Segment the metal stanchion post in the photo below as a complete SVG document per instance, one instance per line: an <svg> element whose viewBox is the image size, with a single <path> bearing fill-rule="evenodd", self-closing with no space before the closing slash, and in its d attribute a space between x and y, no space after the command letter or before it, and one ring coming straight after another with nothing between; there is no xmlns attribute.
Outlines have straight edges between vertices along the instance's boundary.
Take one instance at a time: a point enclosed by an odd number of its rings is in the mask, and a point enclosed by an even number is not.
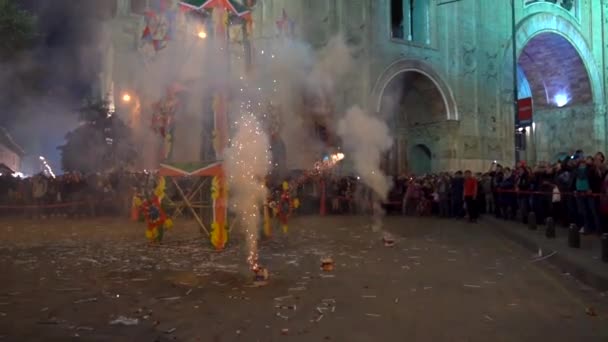
<svg viewBox="0 0 608 342"><path fill-rule="evenodd" d="M546 220L546 229L545 234L547 238L555 238L556 236L555 223L552 217L548 217Z"/></svg>
<svg viewBox="0 0 608 342"><path fill-rule="evenodd" d="M536 230L537 228L536 216L534 212L532 211L530 211L528 215L528 228L531 230Z"/></svg>
<svg viewBox="0 0 608 342"><path fill-rule="evenodd" d="M568 245L569 247L574 248L580 248L580 237L579 230L576 224L571 224L569 228Z"/></svg>
<svg viewBox="0 0 608 342"><path fill-rule="evenodd" d="M602 261L604 262L608 262L608 234L603 234L601 240L601 245Z"/></svg>

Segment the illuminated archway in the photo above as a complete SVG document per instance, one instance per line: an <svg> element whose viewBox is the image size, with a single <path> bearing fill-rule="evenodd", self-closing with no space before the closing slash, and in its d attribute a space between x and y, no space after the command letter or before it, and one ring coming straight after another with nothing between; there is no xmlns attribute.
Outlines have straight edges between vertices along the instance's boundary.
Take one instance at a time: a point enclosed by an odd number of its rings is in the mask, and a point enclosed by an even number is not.
<svg viewBox="0 0 608 342"><path fill-rule="evenodd" d="M527 150L523 157L531 161L551 160L561 150L578 149L593 150L603 147L605 139L605 120L603 112L605 100L603 94L602 75L587 41L569 17L546 12L541 12L526 17L517 24L515 37L517 61L526 81L518 80L519 98L525 97L521 90L522 83L528 82L533 103L533 112L534 124L527 128ZM510 143L504 144L505 155L513 155L514 138L513 87L513 43L509 41L504 56L504 67L501 79L502 108L501 112L504 133Z"/></svg>
<svg viewBox="0 0 608 342"><path fill-rule="evenodd" d="M526 78L530 87L534 109L560 108L568 106L590 104L593 99L592 87L586 67L575 47L565 38L557 33L543 32L533 37L524 47L518 58L518 64ZM523 89L523 82L518 83Z"/></svg>

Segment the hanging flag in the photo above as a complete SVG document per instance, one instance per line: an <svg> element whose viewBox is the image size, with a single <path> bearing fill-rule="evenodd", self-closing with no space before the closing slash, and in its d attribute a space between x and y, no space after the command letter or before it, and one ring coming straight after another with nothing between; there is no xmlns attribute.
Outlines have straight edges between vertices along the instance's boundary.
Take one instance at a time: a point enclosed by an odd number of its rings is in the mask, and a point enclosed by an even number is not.
<svg viewBox="0 0 608 342"><path fill-rule="evenodd" d="M150 8L145 14L145 21L146 25L142 34L142 42L144 43L151 44L156 52L166 47L168 41L174 38L177 16L177 0L151 0L150 4Z"/></svg>

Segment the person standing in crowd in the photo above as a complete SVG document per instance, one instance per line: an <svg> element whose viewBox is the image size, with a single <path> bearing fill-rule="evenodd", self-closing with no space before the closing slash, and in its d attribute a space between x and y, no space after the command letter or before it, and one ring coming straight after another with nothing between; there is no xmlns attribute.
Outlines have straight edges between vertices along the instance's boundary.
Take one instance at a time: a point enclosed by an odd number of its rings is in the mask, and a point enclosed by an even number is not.
<svg viewBox="0 0 608 342"><path fill-rule="evenodd" d="M583 225L580 229L580 233L584 234L588 234L599 231L599 219L592 194L591 179L593 176L593 158L591 157L579 159L578 165L575 172L575 190L576 199L579 215L582 217Z"/></svg>
<svg viewBox="0 0 608 342"><path fill-rule="evenodd" d="M404 215L410 215L414 214L417 206L418 198L418 186L415 181L411 178L407 187L402 204L402 210Z"/></svg>
<svg viewBox="0 0 608 342"><path fill-rule="evenodd" d="M457 218L464 218L464 204L463 200L464 196L464 180L462 176L462 171L457 171L452 181L451 186L452 211L453 216Z"/></svg>
<svg viewBox="0 0 608 342"><path fill-rule="evenodd" d="M492 179L491 174L487 173L482 176L481 184L481 190L484 198L485 210L485 214L492 214L495 212L494 195L492 189Z"/></svg>
<svg viewBox="0 0 608 342"><path fill-rule="evenodd" d="M608 233L608 172L605 172L604 174L601 191L600 204L600 213L601 225L602 223L601 229L602 233Z"/></svg>
<svg viewBox="0 0 608 342"><path fill-rule="evenodd" d="M528 224L528 216L530 205L530 180L531 176L529 171L524 161L520 163L517 169L516 180L516 185L515 189L517 192L517 202L523 224Z"/></svg>
<svg viewBox="0 0 608 342"><path fill-rule="evenodd" d="M544 224L547 217L551 215L551 209L553 196L554 186L550 180L552 176L553 171L551 168L547 168L546 163L540 162L531 175L531 190L535 192L532 196L532 209L536 215L536 224Z"/></svg>
<svg viewBox="0 0 608 342"><path fill-rule="evenodd" d="M605 165L604 167L605 157L602 152L597 152L593 158L593 163L591 167L590 178L590 185L593 196L592 198L595 214L599 218L597 219L596 232L598 234L603 234L603 229L600 208L600 196L602 192L603 182L605 173Z"/></svg>
<svg viewBox="0 0 608 342"><path fill-rule="evenodd" d="M36 211L34 215L36 217L42 216L44 219L44 209L45 199L47 192L48 186L48 182L43 174L38 174L33 178L32 183L32 196L34 200L35 208Z"/></svg>
<svg viewBox="0 0 608 342"><path fill-rule="evenodd" d="M476 201L477 203L477 212L478 216L479 216L486 213L485 196L483 190L480 188L477 193ZM478 172L474 174L474 178L475 177L477 181L478 187L480 187L480 185L483 180L483 174Z"/></svg>
<svg viewBox="0 0 608 342"><path fill-rule="evenodd" d="M477 210L478 180L472 175L471 171L467 170L464 175L463 192L463 198L466 204L467 211L469 218L469 222L476 222L478 217Z"/></svg>
<svg viewBox="0 0 608 342"><path fill-rule="evenodd" d="M440 217L446 218L450 217L450 200L449 196L450 190L450 182L449 178L447 174L441 174L438 181L437 188L437 192L439 199L439 213Z"/></svg>
<svg viewBox="0 0 608 342"><path fill-rule="evenodd" d="M494 162L490 170L491 183L491 187L493 199L494 207L494 213L497 219L501 217L500 203L500 194L499 192L501 183L503 182L504 175L502 166Z"/></svg>
<svg viewBox="0 0 608 342"><path fill-rule="evenodd" d="M509 167L504 169L503 179L499 186L500 196L500 203L501 217L507 220L511 220L515 218L516 211L517 201L516 197L514 193L515 187L515 176Z"/></svg>

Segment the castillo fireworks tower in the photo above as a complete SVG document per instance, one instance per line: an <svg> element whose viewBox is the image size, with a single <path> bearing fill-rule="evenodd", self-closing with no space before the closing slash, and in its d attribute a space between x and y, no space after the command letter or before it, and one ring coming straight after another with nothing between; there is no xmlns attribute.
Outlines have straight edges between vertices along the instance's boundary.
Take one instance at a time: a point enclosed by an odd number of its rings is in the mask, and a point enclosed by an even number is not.
<svg viewBox="0 0 608 342"><path fill-rule="evenodd" d="M208 85L209 94L212 94L211 110L213 114L212 131L212 141L203 144L213 147L212 160L184 162L175 162L173 157L176 113L181 111L180 93L187 92L188 85L174 84L167 91L166 95L153 105L152 126L154 130L162 139L160 175L171 179L182 198L183 206L177 210L189 210L199 225L202 233L208 235L213 246L219 250L223 249L228 241L227 216L228 197L225 173L223 163L223 154L229 142L229 129L228 118L230 89L229 82L231 63L231 34L240 30L243 59L246 71L251 68L252 48L251 44L252 24L251 7L255 6L255 1L246 1L244 4L233 0L190 0L186 1L162 0L154 0L146 14L146 26L142 35L142 40L149 43L150 49L156 52L163 49L171 49L170 41L175 34L174 26L179 25L179 20L187 17L200 19L199 38L210 40L215 49L213 56L221 61L213 65L222 69L216 71L218 75L226 75L226 77L219 77ZM208 224L195 209L191 200L210 178L211 180L212 217ZM187 194L178 181L180 177L191 177L196 180L193 188Z"/></svg>

